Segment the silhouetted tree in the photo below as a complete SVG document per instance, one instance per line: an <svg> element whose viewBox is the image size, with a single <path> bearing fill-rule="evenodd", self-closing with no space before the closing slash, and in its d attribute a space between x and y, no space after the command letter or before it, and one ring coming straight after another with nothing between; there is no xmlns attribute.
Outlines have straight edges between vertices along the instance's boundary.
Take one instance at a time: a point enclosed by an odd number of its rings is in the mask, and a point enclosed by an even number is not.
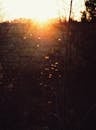
<svg viewBox="0 0 96 130"><path fill-rule="evenodd" d="M86 11L82 11L84 12L81 12L81 21L83 22L87 22L87 20Z"/></svg>
<svg viewBox="0 0 96 130"><path fill-rule="evenodd" d="M87 0L86 2L85 0L86 12L87 17L86 17L88 21L95 22L96 20L96 0Z"/></svg>
<svg viewBox="0 0 96 130"><path fill-rule="evenodd" d="M73 0L71 0L70 3L70 7L69 18L69 22L71 22L72 18L71 19L72 7Z"/></svg>

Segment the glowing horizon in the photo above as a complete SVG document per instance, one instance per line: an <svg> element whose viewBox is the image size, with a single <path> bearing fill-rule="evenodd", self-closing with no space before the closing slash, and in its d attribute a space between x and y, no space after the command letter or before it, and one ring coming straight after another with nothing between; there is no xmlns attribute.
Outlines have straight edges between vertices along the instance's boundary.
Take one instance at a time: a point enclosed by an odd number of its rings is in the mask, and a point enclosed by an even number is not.
<svg viewBox="0 0 96 130"><path fill-rule="evenodd" d="M50 19L57 18L60 16L61 17L65 17L67 20L69 16L70 0L64 0L66 1L62 0L61 1L59 0L0 0L1 4L2 2L3 7L2 9L4 13L3 18L3 20L12 20L18 18L28 18L42 22L46 21ZM74 19L80 21L80 11L84 10L84 0L81 0L81 2L78 2L78 0L73 0L73 6L72 13L72 17L74 17Z"/></svg>

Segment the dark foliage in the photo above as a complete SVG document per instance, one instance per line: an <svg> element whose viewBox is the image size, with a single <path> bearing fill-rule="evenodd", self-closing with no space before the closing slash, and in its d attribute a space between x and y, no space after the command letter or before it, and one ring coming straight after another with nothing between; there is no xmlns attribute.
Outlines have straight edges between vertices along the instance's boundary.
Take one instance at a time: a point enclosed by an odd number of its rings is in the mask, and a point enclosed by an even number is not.
<svg viewBox="0 0 96 130"><path fill-rule="evenodd" d="M30 26L30 24L22 23L4 23L0 24L0 130L33 130L37 129L39 130L43 129L58 130L69 130L73 129L75 130L87 128L92 128L93 124L96 120L95 114L96 112L95 106L96 102L96 42L96 27L95 23L77 23L73 22L75 23L70 23L70 29L67 23L63 24L53 25L56 27L52 27L52 31L48 25L48 30L43 28L40 30L34 24Z"/></svg>
<svg viewBox="0 0 96 130"><path fill-rule="evenodd" d="M94 22L96 22L96 1L94 0L88 0L85 2L86 10L86 15L88 16L84 17L89 21Z"/></svg>

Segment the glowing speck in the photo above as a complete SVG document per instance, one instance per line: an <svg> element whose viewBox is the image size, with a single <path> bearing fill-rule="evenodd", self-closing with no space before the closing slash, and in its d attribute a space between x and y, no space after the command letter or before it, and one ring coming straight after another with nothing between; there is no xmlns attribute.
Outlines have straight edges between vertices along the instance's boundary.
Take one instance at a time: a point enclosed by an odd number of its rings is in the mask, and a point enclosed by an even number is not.
<svg viewBox="0 0 96 130"><path fill-rule="evenodd" d="M58 70L59 69L55 69L56 73Z"/></svg>
<svg viewBox="0 0 96 130"><path fill-rule="evenodd" d="M39 41L41 38L42 37L38 37Z"/></svg>
<svg viewBox="0 0 96 130"><path fill-rule="evenodd" d="M32 35L33 34L30 34L30 38Z"/></svg>
<svg viewBox="0 0 96 130"><path fill-rule="evenodd" d="M13 88L13 84L12 83L8 85L8 88L11 89Z"/></svg>
<svg viewBox="0 0 96 130"><path fill-rule="evenodd" d="M41 45L37 44L37 48L41 47L39 46Z"/></svg>
<svg viewBox="0 0 96 130"><path fill-rule="evenodd" d="M49 78L52 78L52 74L49 74Z"/></svg>
<svg viewBox="0 0 96 130"><path fill-rule="evenodd" d="M45 71L49 71L49 68L45 68Z"/></svg>
<svg viewBox="0 0 96 130"><path fill-rule="evenodd" d="M49 56L45 56L45 59L48 60L49 58Z"/></svg>
<svg viewBox="0 0 96 130"><path fill-rule="evenodd" d="M56 64L51 64L51 67L56 67Z"/></svg>
<svg viewBox="0 0 96 130"><path fill-rule="evenodd" d="M44 84L42 83L40 83L40 86Z"/></svg>
<svg viewBox="0 0 96 130"><path fill-rule="evenodd" d="M61 41L61 38L58 38L58 41Z"/></svg>
<svg viewBox="0 0 96 130"><path fill-rule="evenodd" d="M24 38L25 41L27 39L25 35Z"/></svg>
<svg viewBox="0 0 96 130"><path fill-rule="evenodd" d="M41 75L43 75L43 72L41 72Z"/></svg>
<svg viewBox="0 0 96 130"><path fill-rule="evenodd" d="M55 61L55 65L58 65L60 63L56 62Z"/></svg>
<svg viewBox="0 0 96 130"><path fill-rule="evenodd" d="M45 84L44 87L47 87L47 84Z"/></svg>
<svg viewBox="0 0 96 130"><path fill-rule="evenodd" d="M61 78L63 76L60 75L57 77Z"/></svg>
<svg viewBox="0 0 96 130"><path fill-rule="evenodd" d="M51 70L54 70L54 67L51 67Z"/></svg>

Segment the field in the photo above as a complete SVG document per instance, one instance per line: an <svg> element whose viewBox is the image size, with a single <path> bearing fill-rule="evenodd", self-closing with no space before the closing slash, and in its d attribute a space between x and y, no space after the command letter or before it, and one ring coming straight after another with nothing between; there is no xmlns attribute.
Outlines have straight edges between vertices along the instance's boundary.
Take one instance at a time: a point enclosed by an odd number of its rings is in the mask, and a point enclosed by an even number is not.
<svg viewBox="0 0 96 130"><path fill-rule="evenodd" d="M96 69L96 42L95 44L96 36L96 30L95 23L78 23L74 22L69 24L67 23L57 23L50 25L50 24L43 26L37 26L36 24L29 22L16 22L8 23L10 22L0 23L0 129L3 130L36 130L46 129L59 130L63 129L66 130L85 129L89 128L88 121L91 127L95 128L94 124L95 118L94 114L96 110L95 104L96 104Z"/></svg>

